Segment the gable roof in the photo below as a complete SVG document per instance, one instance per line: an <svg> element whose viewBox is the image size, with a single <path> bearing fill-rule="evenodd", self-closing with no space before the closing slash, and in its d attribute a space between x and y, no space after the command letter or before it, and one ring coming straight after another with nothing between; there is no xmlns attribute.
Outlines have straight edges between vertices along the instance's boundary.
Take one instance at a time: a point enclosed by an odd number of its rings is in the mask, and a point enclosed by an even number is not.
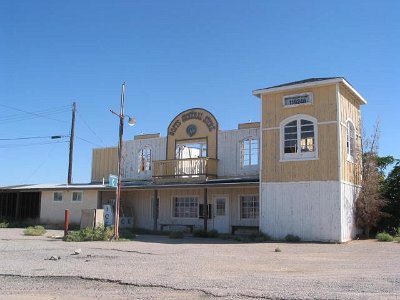
<svg viewBox="0 0 400 300"><path fill-rule="evenodd" d="M354 88L344 77L324 77L322 78L310 78L302 80L296 81L291 82L259 89L253 91L253 95L259 97L264 94L288 90L299 88L313 87L314 86L331 84L342 83L348 88L360 99L363 104L366 104L367 102Z"/></svg>

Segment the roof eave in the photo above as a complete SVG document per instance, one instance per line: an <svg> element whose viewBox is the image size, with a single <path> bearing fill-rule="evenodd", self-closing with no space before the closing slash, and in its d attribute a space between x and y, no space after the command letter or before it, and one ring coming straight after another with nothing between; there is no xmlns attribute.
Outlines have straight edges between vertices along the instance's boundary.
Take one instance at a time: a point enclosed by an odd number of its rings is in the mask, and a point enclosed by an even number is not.
<svg viewBox="0 0 400 300"><path fill-rule="evenodd" d="M254 90L252 94L257 97L261 99L261 95L291 90L296 89L321 86L332 84L342 83L348 88L359 98L362 104L367 104L367 102L344 78L332 78L334 79L330 79L312 82L302 83L285 86L277 87L273 88L269 88Z"/></svg>

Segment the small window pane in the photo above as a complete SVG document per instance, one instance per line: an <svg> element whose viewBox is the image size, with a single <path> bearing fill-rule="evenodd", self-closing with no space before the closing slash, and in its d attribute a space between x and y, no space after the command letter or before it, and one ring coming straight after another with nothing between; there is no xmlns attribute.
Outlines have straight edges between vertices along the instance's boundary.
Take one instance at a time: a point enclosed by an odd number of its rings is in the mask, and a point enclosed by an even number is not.
<svg viewBox="0 0 400 300"><path fill-rule="evenodd" d="M82 192L73 192L72 195L72 201L77 202L83 201L82 200Z"/></svg>
<svg viewBox="0 0 400 300"><path fill-rule="evenodd" d="M63 193L61 192L54 192L53 197L53 201L62 201L63 199Z"/></svg>
<svg viewBox="0 0 400 300"><path fill-rule="evenodd" d="M225 198L220 198L216 199L216 215L219 216L225 216Z"/></svg>

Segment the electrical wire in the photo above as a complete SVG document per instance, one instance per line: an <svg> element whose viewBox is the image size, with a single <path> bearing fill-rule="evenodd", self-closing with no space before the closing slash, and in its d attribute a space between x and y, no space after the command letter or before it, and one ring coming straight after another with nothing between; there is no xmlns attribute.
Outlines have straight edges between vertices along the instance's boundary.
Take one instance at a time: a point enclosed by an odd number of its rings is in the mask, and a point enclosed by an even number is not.
<svg viewBox="0 0 400 300"><path fill-rule="evenodd" d="M27 114L32 116L39 117L55 121L63 123L67 123L66 121L49 117L47 116L51 114L52 113L39 113L27 111L17 108L13 107L8 105L0 104L0 106L17 111ZM16 116L15 117L14 115L14 119L6 119L2 121L9 122L14 122L21 121L27 119L32 119L33 117L26 118L28 117L21 118L23 117L21 116L18 117L20 118L15 118ZM63 112L63 110L62 110L60 110L56 113ZM67 109L64 110L67 111Z"/></svg>
<svg viewBox="0 0 400 300"><path fill-rule="evenodd" d="M95 143L80 137L76 136L74 136L78 139L84 141L90 144L94 145L98 147L101 147L101 145Z"/></svg>
<svg viewBox="0 0 400 300"><path fill-rule="evenodd" d="M78 115L85 125L93 134L94 135L97 137L104 147L106 147L105 143L104 142L96 133L89 125L85 120L85 118L80 114L78 110L76 110L76 111Z"/></svg>
<svg viewBox="0 0 400 300"><path fill-rule="evenodd" d="M12 148L27 147L41 145L55 144L62 143L68 143L68 141L58 141L56 142L49 142L45 143L41 142L42 143L37 143L19 144L10 144L0 145L0 148Z"/></svg>
<svg viewBox="0 0 400 300"><path fill-rule="evenodd" d="M69 137L69 135L55 135L51 136L39 136L27 137L9 138L0 138L0 141L20 140L38 139L43 139L47 138L56 139L60 138Z"/></svg>

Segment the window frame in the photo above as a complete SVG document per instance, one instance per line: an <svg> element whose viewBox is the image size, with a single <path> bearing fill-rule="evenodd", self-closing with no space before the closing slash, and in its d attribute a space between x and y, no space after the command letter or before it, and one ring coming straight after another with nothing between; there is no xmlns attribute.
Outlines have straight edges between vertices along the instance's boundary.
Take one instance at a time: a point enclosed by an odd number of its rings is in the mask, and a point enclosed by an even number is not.
<svg viewBox="0 0 400 300"><path fill-rule="evenodd" d="M83 191L72 191L71 194L71 202L75 203L79 203L83 202L83 195L84 195ZM80 200L74 200L74 193L78 193L76 194L80 193L81 197Z"/></svg>
<svg viewBox="0 0 400 300"><path fill-rule="evenodd" d="M258 194L243 194L239 195L239 214L240 220L259 220L260 218L260 198ZM244 216L243 207L242 201L244 197L257 197L258 202L257 200L258 205L251 208L253 211L258 211L258 213L254 212L253 213L252 215L256 217L246 217ZM254 200L253 203L255 203Z"/></svg>
<svg viewBox="0 0 400 300"><path fill-rule="evenodd" d="M172 218L175 219L198 219L199 217L199 196L197 195L187 195L183 196L179 195L175 195L171 197L172 209ZM175 200L178 199L186 199L184 198L188 199L193 198L196 202L196 206L195 204L196 210L196 215L191 216L190 213L191 213L189 210L189 216L177 216L176 213L176 204ZM185 206L184 204L184 208L186 208ZM190 210L190 206L189 204L189 208Z"/></svg>
<svg viewBox="0 0 400 300"><path fill-rule="evenodd" d="M58 191L53 191L53 202L63 202L64 198L64 193L61 191L62 192ZM56 200L55 197L56 194L60 194L61 196L61 200Z"/></svg>
<svg viewBox="0 0 400 300"><path fill-rule="evenodd" d="M242 168L255 167L259 165L260 155L260 139L253 136L249 136L241 140L239 146L240 144L240 164ZM254 165L252 162L252 157L254 156L252 144L253 140L257 142L257 151L256 155L257 157L256 162ZM247 155L245 152L245 143L248 142L249 144L249 152ZM248 164L243 163L246 161L246 156L248 156L248 160Z"/></svg>
<svg viewBox="0 0 400 300"><path fill-rule="evenodd" d="M311 116L303 114L298 114L289 117L280 122L280 161L283 162L288 161L311 160L318 160L318 124L317 119ZM313 146L315 151L305 152L301 152L301 120L309 121L313 123L314 131L314 142ZM285 126L294 121L296 121L296 141L297 153L285 153Z"/></svg>
<svg viewBox="0 0 400 300"><path fill-rule="evenodd" d="M144 173L151 172L152 168L152 150L150 146L145 146L141 148L140 148L137 155L137 163L138 161L137 172L138 174L142 174ZM145 154L144 151L147 150L150 152L147 154Z"/></svg>
<svg viewBox="0 0 400 300"><path fill-rule="evenodd" d="M350 118L346 122L346 153L347 161L355 163L356 159L356 141L357 135L354 123ZM350 133L351 127L353 130L353 136L352 138L351 136L351 131ZM352 139L352 141L351 142L351 137Z"/></svg>

